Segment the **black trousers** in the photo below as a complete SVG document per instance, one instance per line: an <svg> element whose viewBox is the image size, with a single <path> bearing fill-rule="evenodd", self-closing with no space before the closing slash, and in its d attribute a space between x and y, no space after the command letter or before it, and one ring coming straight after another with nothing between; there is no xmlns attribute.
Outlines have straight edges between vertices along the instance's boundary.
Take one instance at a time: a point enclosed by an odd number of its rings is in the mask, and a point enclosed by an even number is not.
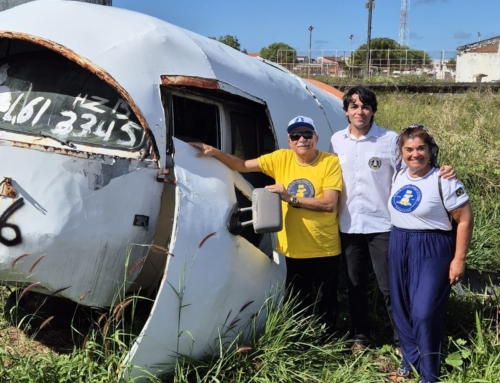
<svg viewBox="0 0 500 383"><path fill-rule="evenodd" d="M355 341L367 346L371 341L369 314L368 291L369 277L372 267L376 276L379 288L384 298L390 321L393 325L393 320L390 295L388 258L389 232L381 233L359 234L351 234L341 233L342 256L346 271L348 292L348 298L349 308ZM394 343L399 346L399 340L396 332L394 329Z"/></svg>
<svg viewBox="0 0 500 383"><path fill-rule="evenodd" d="M336 325L338 310L337 290L338 286L339 272L340 256L330 256L326 257L304 259L286 258L287 270L287 288L292 290L293 294L297 295L300 303L299 308L305 310L306 314L311 314L315 311L317 315L321 316L327 325L329 333L333 333L336 329Z"/></svg>

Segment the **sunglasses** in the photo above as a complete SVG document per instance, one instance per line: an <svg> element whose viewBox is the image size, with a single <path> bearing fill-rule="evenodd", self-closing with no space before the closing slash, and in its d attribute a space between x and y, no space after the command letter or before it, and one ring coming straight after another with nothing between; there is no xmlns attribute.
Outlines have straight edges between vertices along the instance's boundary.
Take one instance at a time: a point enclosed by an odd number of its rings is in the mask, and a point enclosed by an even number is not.
<svg viewBox="0 0 500 383"><path fill-rule="evenodd" d="M289 134L289 137L291 141L297 141L302 137L305 139L312 139L314 135L315 134L311 131L300 131L302 132L292 133L294 134Z"/></svg>

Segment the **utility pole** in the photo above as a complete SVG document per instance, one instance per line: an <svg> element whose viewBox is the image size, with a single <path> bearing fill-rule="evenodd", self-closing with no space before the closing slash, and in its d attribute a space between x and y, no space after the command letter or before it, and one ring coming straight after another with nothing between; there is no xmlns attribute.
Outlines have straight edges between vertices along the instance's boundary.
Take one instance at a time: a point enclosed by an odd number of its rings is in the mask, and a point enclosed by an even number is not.
<svg viewBox="0 0 500 383"><path fill-rule="evenodd" d="M375 6L374 0L368 0L365 6L368 8L368 26L367 41L366 62L366 76L369 76L370 56L370 52L371 32L372 10Z"/></svg>
<svg viewBox="0 0 500 383"><path fill-rule="evenodd" d="M352 33L349 37L350 41L350 74L350 75L351 80L353 76L353 66L352 49L352 43L353 35Z"/></svg>
<svg viewBox="0 0 500 383"><path fill-rule="evenodd" d="M312 32L314 28L313 24L308 27L308 29L310 32L309 50L309 54L308 71L308 78L310 75L311 57L311 52L312 36Z"/></svg>

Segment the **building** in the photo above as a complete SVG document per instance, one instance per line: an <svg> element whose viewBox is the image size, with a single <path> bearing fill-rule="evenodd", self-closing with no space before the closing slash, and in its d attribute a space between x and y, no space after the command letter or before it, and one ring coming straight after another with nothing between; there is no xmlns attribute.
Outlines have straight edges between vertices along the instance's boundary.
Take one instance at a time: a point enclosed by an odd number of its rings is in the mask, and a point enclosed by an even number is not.
<svg viewBox="0 0 500 383"><path fill-rule="evenodd" d="M457 55L456 82L495 82L500 81L500 54L499 50L500 36L461 46L457 48Z"/></svg>

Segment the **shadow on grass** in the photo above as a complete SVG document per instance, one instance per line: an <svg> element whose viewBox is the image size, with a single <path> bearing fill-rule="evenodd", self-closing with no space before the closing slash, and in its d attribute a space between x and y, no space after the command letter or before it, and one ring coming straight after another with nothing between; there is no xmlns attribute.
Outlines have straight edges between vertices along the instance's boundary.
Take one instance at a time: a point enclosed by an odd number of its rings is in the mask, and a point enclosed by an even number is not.
<svg viewBox="0 0 500 383"><path fill-rule="evenodd" d="M21 338L21 333L32 342L27 342L25 353L29 353L38 349L45 348L57 354L71 354L75 348L79 349L84 347L89 334L94 333L93 339L105 338L107 329L106 323L110 322L109 318L113 319L114 315L109 308L94 308L80 305L67 299L49 296L31 291L23 295L20 290L15 290L8 295L2 312L8 326L4 330L7 335L3 337L6 344L16 340L18 344L18 350L23 348ZM123 332L130 341L137 336L149 316L153 302L149 300L137 299L134 305L125 306L121 315Z"/></svg>

